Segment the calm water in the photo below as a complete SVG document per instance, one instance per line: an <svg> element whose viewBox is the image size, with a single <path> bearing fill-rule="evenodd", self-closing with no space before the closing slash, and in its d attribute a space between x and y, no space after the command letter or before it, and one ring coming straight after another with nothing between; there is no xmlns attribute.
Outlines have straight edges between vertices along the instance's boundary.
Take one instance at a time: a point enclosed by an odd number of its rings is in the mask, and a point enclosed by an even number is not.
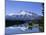
<svg viewBox="0 0 46 35"><path fill-rule="evenodd" d="M6 35L18 34L28 33L39 32L39 28L38 23L36 26L36 24L32 26L32 29L28 29L28 27L23 25L15 26L6 27L5 32Z"/></svg>

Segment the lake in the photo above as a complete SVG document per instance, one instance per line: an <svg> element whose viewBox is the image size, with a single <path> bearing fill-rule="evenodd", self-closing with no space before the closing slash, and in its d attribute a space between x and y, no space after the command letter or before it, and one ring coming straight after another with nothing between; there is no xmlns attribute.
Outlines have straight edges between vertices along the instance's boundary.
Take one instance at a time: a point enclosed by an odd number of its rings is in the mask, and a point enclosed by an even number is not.
<svg viewBox="0 0 46 35"><path fill-rule="evenodd" d="M40 32L39 29L39 28L38 24L34 24L32 27L32 29L29 29L28 26L26 26L22 24L23 25L17 25L19 26L16 25L8 27L5 28L5 35L9 35L16 34L20 34L31 33L35 33Z"/></svg>

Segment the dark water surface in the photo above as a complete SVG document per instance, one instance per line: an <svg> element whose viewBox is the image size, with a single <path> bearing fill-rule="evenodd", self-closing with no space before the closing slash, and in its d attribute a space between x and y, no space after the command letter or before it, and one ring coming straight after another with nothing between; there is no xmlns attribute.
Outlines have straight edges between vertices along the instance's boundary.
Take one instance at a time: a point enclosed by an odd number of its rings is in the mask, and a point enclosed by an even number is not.
<svg viewBox="0 0 46 35"><path fill-rule="evenodd" d="M38 24L33 26L32 25L32 29L30 29L27 27L23 25L22 27L22 25L16 26L17 25L13 26L7 27L5 29L5 35L9 35L16 34L20 34L31 33L39 32L39 28Z"/></svg>

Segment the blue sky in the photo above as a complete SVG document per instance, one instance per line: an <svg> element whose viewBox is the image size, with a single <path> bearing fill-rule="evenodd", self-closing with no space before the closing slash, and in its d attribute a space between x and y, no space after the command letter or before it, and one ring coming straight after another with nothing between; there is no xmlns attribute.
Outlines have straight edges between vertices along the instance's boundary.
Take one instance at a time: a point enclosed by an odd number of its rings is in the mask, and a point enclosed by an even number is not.
<svg viewBox="0 0 46 35"><path fill-rule="evenodd" d="M16 1L6 0L6 14L18 12L20 10L30 10L30 11L35 13L39 15L42 15L42 7L41 3L37 3L31 2L24 2Z"/></svg>

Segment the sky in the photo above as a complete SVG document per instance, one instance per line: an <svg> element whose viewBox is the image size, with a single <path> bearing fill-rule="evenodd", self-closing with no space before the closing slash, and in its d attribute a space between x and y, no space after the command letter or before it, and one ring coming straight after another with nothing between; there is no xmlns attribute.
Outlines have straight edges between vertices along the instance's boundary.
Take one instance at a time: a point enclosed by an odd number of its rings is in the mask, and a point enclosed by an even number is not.
<svg viewBox="0 0 46 35"><path fill-rule="evenodd" d="M6 6L6 14L13 13L17 12L21 10L30 10L30 11L35 13L39 15L42 15L42 3L32 2L26 2L16 1L10 0L6 0L6 4L5 2Z"/></svg>

